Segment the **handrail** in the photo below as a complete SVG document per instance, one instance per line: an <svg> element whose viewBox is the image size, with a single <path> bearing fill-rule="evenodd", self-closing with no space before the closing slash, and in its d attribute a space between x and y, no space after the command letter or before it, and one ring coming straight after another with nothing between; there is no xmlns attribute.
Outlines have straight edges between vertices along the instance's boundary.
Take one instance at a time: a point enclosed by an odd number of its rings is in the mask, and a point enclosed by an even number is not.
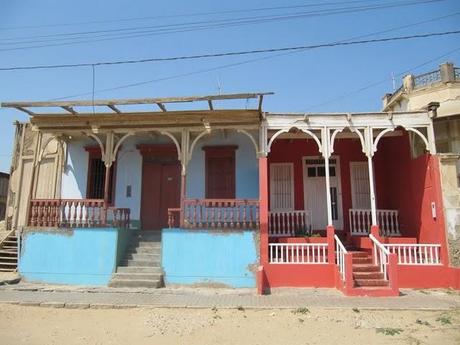
<svg viewBox="0 0 460 345"><path fill-rule="evenodd" d="M8 239L7 238L11 236L15 231L14 229L12 230L10 230L3 239L0 240L0 248L2 247L3 243L4 242Z"/></svg>
<svg viewBox="0 0 460 345"><path fill-rule="evenodd" d="M342 277L342 279L344 282L346 278L345 271L345 256L348 252L341 241L337 235L333 235L336 243L336 263L339 268L339 271Z"/></svg>
<svg viewBox="0 0 460 345"><path fill-rule="evenodd" d="M370 234L369 237L373 243L374 248L373 252L374 260L374 264L380 266L380 272L383 273L384 280L388 280L388 271L387 267L389 262L389 257L390 253L388 249L383 246L375 237L374 235Z"/></svg>

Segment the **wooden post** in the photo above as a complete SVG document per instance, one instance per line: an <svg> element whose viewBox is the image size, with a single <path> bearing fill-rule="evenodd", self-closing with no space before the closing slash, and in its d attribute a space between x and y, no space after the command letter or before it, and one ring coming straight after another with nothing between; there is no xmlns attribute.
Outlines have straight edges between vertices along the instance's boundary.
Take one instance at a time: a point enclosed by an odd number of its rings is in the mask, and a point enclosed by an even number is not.
<svg viewBox="0 0 460 345"><path fill-rule="evenodd" d="M373 129L369 126L367 129L367 149L366 155L368 160L368 164L369 182L370 192L371 212L372 226L378 226L377 221L377 211L376 207L375 188L373 165L373 152L374 154L373 145Z"/></svg>
<svg viewBox="0 0 460 345"><path fill-rule="evenodd" d="M328 226L333 226L332 213L331 191L330 190L330 180L329 161L331 149L330 146L330 135L329 128L324 127L323 132L323 155L325 162L325 174L326 188L327 216Z"/></svg>
<svg viewBox="0 0 460 345"><path fill-rule="evenodd" d="M104 200L103 217L103 221L104 225L107 225L107 215L109 203L110 182L110 173L111 167L107 165L105 165L105 170L104 189Z"/></svg>
<svg viewBox="0 0 460 345"><path fill-rule="evenodd" d="M185 215L185 208L184 210L185 203L184 203L186 196L186 174L184 171L181 175L181 179L180 202L180 227L182 228L184 227Z"/></svg>

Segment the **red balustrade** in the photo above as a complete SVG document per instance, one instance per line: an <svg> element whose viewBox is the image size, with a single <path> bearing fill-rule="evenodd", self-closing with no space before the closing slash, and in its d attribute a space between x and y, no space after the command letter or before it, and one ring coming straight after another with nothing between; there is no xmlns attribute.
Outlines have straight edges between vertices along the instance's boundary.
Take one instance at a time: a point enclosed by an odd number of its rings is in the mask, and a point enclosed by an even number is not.
<svg viewBox="0 0 460 345"><path fill-rule="evenodd" d="M32 199L30 202L29 219L28 225L36 227L98 227L112 225L119 227L129 227L129 220L130 210L126 208L110 208L106 209L104 205L104 200L100 199Z"/></svg>
<svg viewBox="0 0 460 345"><path fill-rule="evenodd" d="M257 228L259 225L259 201L252 199L185 199L183 205L184 222L181 226L187 228L224 229L228 228L233 229ZM170 227L173 227L177 221L173 214L182 211L179 209L168 209L168 222Z"/></svg>

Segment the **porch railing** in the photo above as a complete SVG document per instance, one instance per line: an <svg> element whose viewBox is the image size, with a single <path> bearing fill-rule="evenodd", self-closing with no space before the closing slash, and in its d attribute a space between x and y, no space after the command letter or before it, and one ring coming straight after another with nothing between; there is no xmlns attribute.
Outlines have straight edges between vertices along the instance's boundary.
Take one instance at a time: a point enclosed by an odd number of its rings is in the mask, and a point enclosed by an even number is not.
<svg viewBox="0 0 460 345"><path fill-rule="evenodd" d="M280 237L295 236L295 232L301 232L306 234L311 232L311 212L308 210L297 210L295 211L287 211L269 212L269 235L275 237Z"/></svg>
<svg viewBox="0 0 460 345"><path fill-rule="evenodd" d="M399 215L398 210L377 209L377 223L380 229L380 235L386 237L397 236L401 236L399 225ZM349 218L351 235L356 236L366 236L369 234L372 223L371 210L369 209L349 209Z"/></svg>
<svg viewBox="0 0 460 345"><path fill-rule="evenodd" d="M180 227L190 228L221 229L229 228L230 229L254 229L259 227L259 201L254 199L185 199L183 203L183 210L174 208L168 209L168 222L171 228L177 221L177 214L183 211L183 223Z"/></svg>
<svg viewBox="0 0 460 345"><path fill-rule="evenodd" d="M441 246L440 244L384 244L383 246L391 253L396 254L398 258L398 265L441 265L441 258L440 254Z"/></svg>
<svg viewBox="0 0 460 345"><path fill-rule="evenodd" d="M389 280L388 272L389 258L390 253L388 249L386 249L371 233L369 236L373 244L373 260L374 264L379 266L380 268L380 272L383 273L383 277L385 280Z"/></svg>
<svg viewBox="0 0 460 345"><path fill-rule="evenodd" d="M328 264L328 243L297 243L293 244L275 243L269 243L269 262L272 264Z"/></svg>
<svg viewBox="0 0 460 345"><path fill-rule="evenodd" d="M36 227L99 227L106 226L129 227L130 217L130 208L120 208L110 207L106 209L104 205L104 200L100 199L32 199L30 203L29 218L28 225Z"/></svg>
<svg viewBox="0 0 460 345"><path fill-rule="evenodd" d="M346 249L341 241L337 235L334 235L334 237L336 245L336 265L338 266L342 281L345 281L346 277L345 267L345 255L348 253Z"/></svg>

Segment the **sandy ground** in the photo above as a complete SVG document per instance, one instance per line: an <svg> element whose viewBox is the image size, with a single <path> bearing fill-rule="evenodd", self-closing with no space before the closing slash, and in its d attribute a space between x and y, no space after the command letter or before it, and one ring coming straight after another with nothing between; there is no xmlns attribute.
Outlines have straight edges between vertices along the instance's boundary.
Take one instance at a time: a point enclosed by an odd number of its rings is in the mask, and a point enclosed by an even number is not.
<svg viewBox="0 0 460 345"><path fill-rule="evenodd" d="M296 310L282 310L206 309L94 309L78 310L12 305L0 305L0 345L17 344L151 344L262 344L266 345L315 344L460 344L460 311L381 311L350 309L301 308Z"/></svg>

